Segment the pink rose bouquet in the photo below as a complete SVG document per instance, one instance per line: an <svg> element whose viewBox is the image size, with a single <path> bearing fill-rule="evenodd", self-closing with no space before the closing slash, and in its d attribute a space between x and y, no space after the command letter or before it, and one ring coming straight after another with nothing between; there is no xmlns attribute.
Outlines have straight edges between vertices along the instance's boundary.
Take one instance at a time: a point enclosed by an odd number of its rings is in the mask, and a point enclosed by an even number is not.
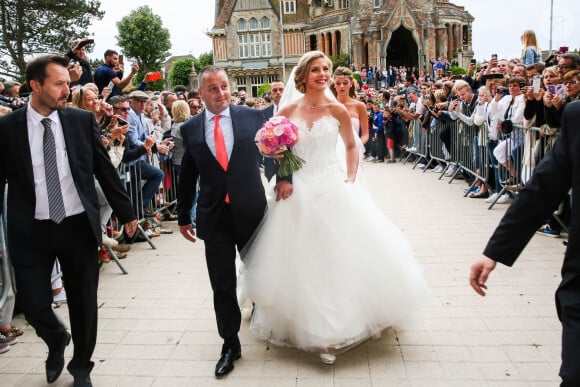
<svg viewBox="0 0 580 387"><path fill-rule="evenodd" d="M277 160L280 165L278 175L283 176L287 176L301 168L304 162L301 158L293 154L290 149L298 140L298 129L296 125L286 117L280 116L274 116L267 121L258 131L255 138L256 143L261 153L268 157L274 157L275 154L283 153L283 157Z"/></svg>

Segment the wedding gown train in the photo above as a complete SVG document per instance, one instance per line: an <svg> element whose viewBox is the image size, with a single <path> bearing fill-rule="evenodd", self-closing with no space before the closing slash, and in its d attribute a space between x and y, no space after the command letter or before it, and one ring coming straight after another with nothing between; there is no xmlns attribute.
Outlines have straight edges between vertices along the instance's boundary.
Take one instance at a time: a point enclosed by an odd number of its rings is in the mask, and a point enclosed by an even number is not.
<svg viewBox="0 0 580 387"><path fill-rule="evenodd" d="M344 182L346 176L337 158L338 121L332 117L322 117L310 128L304 123L297 122L300 139L292 151L306 161L303 167L293 174L293 194L286 200L269 202L267 212L252 241L242 253L245 265L240 278L240 285L255 304L250 331L258 337L278 345L286 345L312 351L319 351L329 347L337 349L348 347L380 334L384 329L397 323L416 310L426 300L427 292L422 271L404 235L383 214L375 204L362 184L348 184Z"/></svg>

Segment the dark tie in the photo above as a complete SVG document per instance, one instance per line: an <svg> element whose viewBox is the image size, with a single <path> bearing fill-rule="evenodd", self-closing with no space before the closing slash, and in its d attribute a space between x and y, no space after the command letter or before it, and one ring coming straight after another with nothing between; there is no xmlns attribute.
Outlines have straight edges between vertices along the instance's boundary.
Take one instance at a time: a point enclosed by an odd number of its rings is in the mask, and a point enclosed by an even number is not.
<svg viewBox="0 0 580 387"><path fill-rule="evenodd" d="M226 172L228 167L228 157L223 132L220 123L221 116L217 114L214 118L214 138L216 153L216 158L218 162ZM225 202L229 204L229 196L230 195L226 194Z"/></svg>
<svg viewBox="0 0 580 387"><path fill-rule="evenodd" d="M49 218L58 224L66 217L65 209L62 194L56 158L56 151L55 140L51 128L51 120L47 118L41 120L44 127L43 146L44 158L45 174L47 189L49 212Z"/></svg>

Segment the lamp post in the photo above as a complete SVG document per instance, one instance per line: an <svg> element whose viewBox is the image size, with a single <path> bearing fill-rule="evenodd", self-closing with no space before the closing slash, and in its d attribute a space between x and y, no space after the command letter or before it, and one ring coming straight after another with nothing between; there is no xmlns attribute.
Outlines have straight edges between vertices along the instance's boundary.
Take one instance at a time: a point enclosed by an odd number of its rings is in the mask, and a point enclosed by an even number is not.
<svg viewBox="0 0 580 387"><path fill-rule="evenodd" d="M550 55L552 52L552 40L553 22L553 0L551 0L550 13L550 23L549 42L549 49Z"/></svg>
<svg viewBox="0 0 580 387"><path fill-rule="evenodd" d="M285 57L284 34L283 29L284 28L283 21L283 0L279 0L279 7L280 29L280 41L281 53L281 57L283 76L283 82L286 82L286 78Z"/></svg>

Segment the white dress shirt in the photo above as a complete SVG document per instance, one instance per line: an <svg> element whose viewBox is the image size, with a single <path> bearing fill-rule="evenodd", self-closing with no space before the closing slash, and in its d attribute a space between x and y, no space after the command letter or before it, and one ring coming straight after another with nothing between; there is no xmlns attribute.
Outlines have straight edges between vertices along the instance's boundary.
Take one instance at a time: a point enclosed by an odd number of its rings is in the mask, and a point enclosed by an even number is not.
<svg viewBox="0 0 580 387"><path fill-rule="evenodd" d="M233 125L229 107L218 114L223 117L220 120L220 126L222 130L228 156L228 160L230 159L234 143ZM214 118L216 115L207 110L205 112L205 136L206 142L212 153L215 157L216 153L214 135L214 129L215 123Z"/></svg>
<svg viewBox="0 0 580 387"><path fill-rule="evenodd" d="M44 127L41 120L48 117L52 122L51 127L55 141L56 151L56 159L66 216L71 216L84 212L84 208L81 201L74 183L70 168L62 126L56 110L47 117L45 117L36 112L29 103L27 110L27 129L32 161L36 201L35 214L35 219L42 220L50 219L49 213L47 187L45 173L43 143L44 131Z"/></svg>

